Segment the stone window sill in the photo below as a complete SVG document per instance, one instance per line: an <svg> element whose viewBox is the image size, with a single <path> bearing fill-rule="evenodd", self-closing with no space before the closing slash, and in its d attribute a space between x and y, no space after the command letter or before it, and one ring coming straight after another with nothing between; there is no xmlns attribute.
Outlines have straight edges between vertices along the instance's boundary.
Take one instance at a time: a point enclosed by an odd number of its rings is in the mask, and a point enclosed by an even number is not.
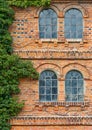
<svg viewBox="0 0 92 130"><path fill-rule="evenodd" d="M88 107L89 105L89 101L77 102L67 102L63 101L57 102L46 102L42 101L44 102L36 102L36 106L49 106L47 107L51 106L54 107L52 106L57 106L70 107L70 106L73 107L73 106L80 107Z"/></svg>
<svg viewBox="0 0 92 130"><path fill-rule="evenodd" d="M73 43L71 42L75 43L79 43L83 41L83 39L66 39L67 42L70 42Z"/></svg>
<svg viewBox="0 0 92 130"><path fill-rule="evenodd" d="M58 42L58 39L54 38L56 39L52 38L54 39L40 39L42 43L43 42L56 42L54 41Z"/></svg>

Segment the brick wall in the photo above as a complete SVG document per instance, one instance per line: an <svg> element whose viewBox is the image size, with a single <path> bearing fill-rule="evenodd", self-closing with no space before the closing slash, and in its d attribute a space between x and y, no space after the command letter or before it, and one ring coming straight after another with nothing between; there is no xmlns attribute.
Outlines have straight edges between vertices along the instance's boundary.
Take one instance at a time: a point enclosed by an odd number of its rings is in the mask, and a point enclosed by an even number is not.
<svg viewBox="0 0 92 130"><path fill-rule="evenodd" d="M31 60L39 73L47 69L53 70L57 74L58 80L58 102L42 102L44 103L39 102L39 80L35 81L30 79L20 79L20 86L21 92L19 96L20 100L25 100L25 105L19 116L11 120L12 130L68 130L92 130L92 116L91 118L92 112L92 57L92 3L90 0L88 2L84 1L76 1L70 0L68 1L52 1L51 8L55 10L58 16L58 38L54 40L52 39L39 39L39 13L42 8L30 7L26 9L20 9L14 7L15 13L15 20L10 29L11 34L13 37L13 43L14 53L18 54L22 58ZM64 36L64 17L65 11L70 8L77 8L81 10L83 15L84 28L83 37L82 41L67 41ZM84 80L84 102L80 103L65 103L65 76L67 72L74 69L79 71L83 74Z"/></svg>

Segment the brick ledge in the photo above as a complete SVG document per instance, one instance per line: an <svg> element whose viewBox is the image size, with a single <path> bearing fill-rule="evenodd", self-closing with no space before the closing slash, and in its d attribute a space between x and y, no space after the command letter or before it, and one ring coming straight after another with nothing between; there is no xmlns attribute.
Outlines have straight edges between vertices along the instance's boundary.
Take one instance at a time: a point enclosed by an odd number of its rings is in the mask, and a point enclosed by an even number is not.
<svg viewBox="0 0 92 130"><path fill-rule="evenodd" d="M43 116L39 116L35 117L37 116L33 116L27 115L29 116L18 116L11 119L11 124L12 126L17 125L15 126L26 125L24 126L28 125L26 126L31 125L39 126L44 125L42 126L47 125L55 125L53 126L60 125L91 125L92 127L92 116L52 116L54 117L49 116L51 117L47 116L49 117Z"/></svg>

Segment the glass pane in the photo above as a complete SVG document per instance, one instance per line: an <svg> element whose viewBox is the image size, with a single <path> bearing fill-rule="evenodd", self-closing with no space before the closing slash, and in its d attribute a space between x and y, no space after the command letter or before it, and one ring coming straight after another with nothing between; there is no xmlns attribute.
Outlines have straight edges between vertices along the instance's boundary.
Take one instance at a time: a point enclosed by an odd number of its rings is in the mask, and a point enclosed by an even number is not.
<svg viewBox="0 0 92 130"><path fill-rule="evenodd" d="M71 29L72 33L76 32L76 28L78 28L76 26L72 26Z"/></svg>
<svg viewBox="0 0 92 130"><path fill-rule="evenodd" d="M46 101L51 101L51 95L46 95Z"/></svg>
<svg viewBox="0 0 92 130"><path fill-rule="evenodd" d="M53 32L57 32L57 26L55 24L53 27L52 25L52 30Z"/></svg>
<svg viewBox="0 0 92 130"><path fill-rule="evenodd" d="M57 80L52 80L52 87L53 87L57 86Z"/></svg>
<svg viewBox="0 0 92 130"><path fill-rule="evenodd" d="M82 34L81 29L78 33L78 38L82 38Z"/></svg>
<svg viewBox="0 0 92 130"><path fill-rule="evenodd" d="M41 100L39 101L45 101L46 100L46 96L44 95L40 95L39 99Z"/></svg>
<svg viewBox="0 0 92 130"><path fill-rule="evenodd" d="M51 33L46 33L46 37L44 38L52 38Z"/></svg>
<svg viewBox="0 0 92 130"><path fill-rule="evenodd" d="M78 98L79 101L83 101L83 97L84 99L83 95L79 95Z"/></svg>
<svg viewBox="0 0 92 130"><path fill-rule="evenodd" d="M72 80L68 80L70 79L66 80L65 85L67 87L71 87L72 85Z"/></svg>
<svg viewBox="0 0 92 130"><path fill-rule="evenodd" d="M39 19L39 28L40 34L40 38L57 38L57 16L55 12L51 9L45 9L41 11ZM41 27L40 26L45 26L43 28ZM52 27L53 24L54 27ZM44 34L41 33L44 32Z"/></svg>
<svg viewBox="0 0 92 130"><path fill-rule="evenodd" d="M72 31L71 34L71 38L74 38L72 39L76 38L76 32Z"/></svg>
<svg viewBox="0 0 92 130"><path fill-rule="evenodd" d="M44 32L40 32L40 38L45 38L45 33Z"/></svg>
<svg viewBox="0 0 92 130"><path fill-rule="evenodd" d="M52 36L53 38L57 38L57 33L56 32L52 32Z"/></svg>
<svg viewBox="0 0 92 130"><path fill-rule="evenodd" d="M41 86L45 86L45 80L40 80L39 85Z"/></svg>
<svg viewBox="0 0 92 130"><path fill-rule="evenodd" d="M51 19L49 17L45 19L46 21L45 20L46 24L47 25L51 25Z"/></svg>
<svg viewBox="0 0 92 130"><path fill-rule="evenodd" d="M71 95L66 95L66 101L71 101Z"/></svg>
<svg viewBox="0 0 92 130"><path fill-rule="evenodd" d="M81 94L83 94L83 86L82 88L78 88L78 92L79 96Z"/></svg>
<svg viewBox="0 0 92 130"><path fill-rule="evenodd" d="M45 28L44 26L40 26L40 31L43 32L44 32Z"/></svg>
<svg viewBox="0 0 92 130"><path fill-rule="evenodd" d="M57 19L55 18L50 19L52 20L52 25L57 25Z"/></svg>
<svg viewBox="0 0 92 130"><path fill-rule="evenodd" d="M65 21L65 27L68 26L72 25L71 24L70 20L71 22L71 18L66 18Z"/></svg>
<svg viewBox="0 0 92 130"><path fill-rule="evenodd" d="M52 94L57 94L57 88L52 88Z"/></svg>
<svg viewBox="0 0 92 130"><path fill-rule="evenodd" d="M72 94L77 94L77 88L72 88Z"/></svg>
<svg viewBox="0 0 92 130"><path fill-rule="evenodd" d="M50 88L46 87L46 94L51 94L51 88L49 87Z"/></svg>
<svg viewBox="0 0 92 130"><path fill-rule="evenodd" d="M55 73L53 73L52 78L53 79L57 79L57 77Z"/></svg>
<svg viewBox="0 0 92 130"><path fill-rule="evenodd" d="M42 26L43 25L45 25L45 19L44 18L40 18L39 24Z"/></svg>
<svg viewBox="0 0 92 130"><path fill-rule="evenodd" d="M66 94L72 94L72 88L69 86L65 88Z"/></svg>
<svg viewBox="0 0 92 130"><path fill-rule="evenodd" d="M83 84L83 80L79 79L81 80L78 80L78 87L82 88Z"/></svg>
<svg viewBox="0 0 92 130"><path fill-rule="evenodd" d="M51 86L52 84L51 85L51 80L46 80L46 86Z"/></svg>
<svg viewBox="0 0 92 130"><path fill-rule="evenodd" d="M72 26L76 26L76 17L71 19L71 24Z"/></svg>
<svg viewBox="0 0 92 130"><path fill-rule="evenodd" d="M40 94L45 94L45 88L43 87L41 87L39 91Z"/></svg>
<svg viewBox="0 0 92 130"><path fill-rule="evenodd" d="M71 28L71 26L66 26L65 28L65 32L70 32Z"/></svg>
<svg viewBox="0 0 92 130"><path fill-rule="evenodd" d="M82 96L84 91L83 84L83 77L81 73L75 70L71 70L73 71L69 71L66 76L65 79L66 77L65 84L65 91L67 96L66 97L66 101L70 101L68 100L73 101L80 101L81 100L82 102L83 99L83 95L81 98L81 94ZM80 96L80 100L79 98Z"/></svg>
<svg viewBox="0 0 92 130"><path fill-rule="evenodd" d="M72 101L78 101L78 96L76 95L72 95Z"/></svg>
<svg viewBox="0 0 92 130"><path fill-rule="evenodd" d="M64 23L65 27L65 37L68 38L74 38L72 39L78 38L82 38L83 28L83 17L81 12L79 11L81 10L75 9L74 8L69 10L68 10L65 15L65 25ZM82 28L80 29L79 30L77 28L79 26ZM77 29L78 31L77 33L76 31ZM70 26L70 30L69 27L68 26Z"/></svg>
<svg viewBox="0 0 92 130"><path fill-rule="evenodd" d="M73 88L77 87L77 80L76 79L74 80L73 78L72 82L72 86Z"/></svg>
<svg viewBox="0 0 92 130"><path fill-rule="evenodd" d="M52 95L52 101L56 101L57 99L57 95Z"/></svg>
<svg viewBox="0 0 92 130"><path fill-rule="evenodd" d="M75 20L77 20L76 24L79 25L81 25L82 27L83 22L82 21L82 17L79 17Z"/></svg>
<svg viewBox="0 0 92 130"><path fill-rule="evenodd" d="M70 32L66 33L68 32L65 32L65 36L66 38L70 38Z"/></svg>
<svg viewBox="0 0 92 130"><path fill-rule="evenodd" d="M45 101L43 100L48 101L52 101L52 94L53 96L53 101L57 96L54 97L54 95L57 95L57 76L56 75L53 71L47 70L43 72L42 72L40 76L39 85L39 95L40 101Z"/></svg>

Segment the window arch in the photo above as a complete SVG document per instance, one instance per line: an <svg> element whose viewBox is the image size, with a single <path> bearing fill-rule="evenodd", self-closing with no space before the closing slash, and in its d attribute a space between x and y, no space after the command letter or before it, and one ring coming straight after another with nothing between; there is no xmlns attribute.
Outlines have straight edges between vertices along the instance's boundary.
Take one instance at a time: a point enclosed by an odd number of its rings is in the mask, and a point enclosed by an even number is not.
<svg viewBox="0 0 92 130"><path fill-rule="evenodd" d="M84 100L84 80L82 75L79 71L75 70L73 70L69 71L66 75L65 80L65 87L66 101L80 102Z"/></svg>
<svg viewBox="0 0 92 130"><path fill-rule="evenodd" d="M44 9L40 12L39 19L39 34L40 38L57 38L57 15L55 11L51 9Z"/></svg>
<svg viewBox="0 0 92 130"><path fill-rule="evenodd" d="M69 9L67 12L66 10L64 22L65 38L70 39L81 39L83 36L83 16L81 11L75 8L71 8L73 9Z"/></svg>
<svg viewBox="0 0 92 130"><path fill-rule="evenodd" d="M39 82L39 100L42 101L57 101L57 77L55 73L53 71L49 70L47 70L43 71L40 75Z"/></svg>

